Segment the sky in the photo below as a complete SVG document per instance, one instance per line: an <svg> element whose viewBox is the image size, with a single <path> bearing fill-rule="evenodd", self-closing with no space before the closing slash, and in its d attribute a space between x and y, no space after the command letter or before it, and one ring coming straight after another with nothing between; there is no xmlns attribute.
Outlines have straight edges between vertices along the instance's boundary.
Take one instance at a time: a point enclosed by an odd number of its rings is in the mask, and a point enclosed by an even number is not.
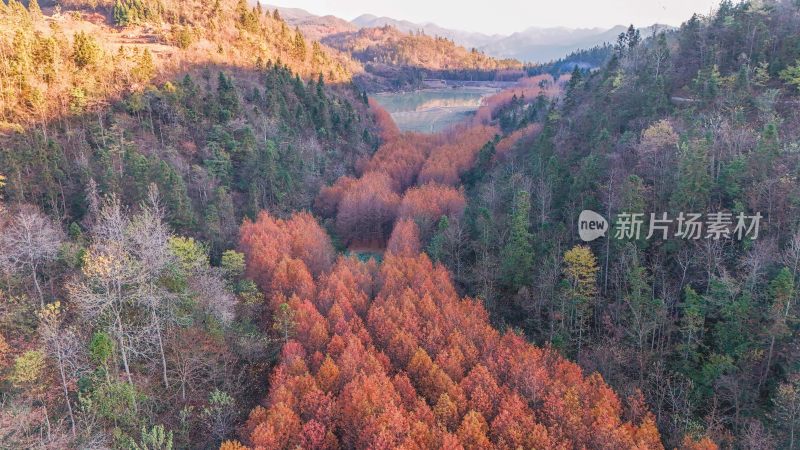
<svg viewBox="0 0 800 450"><path fill-rule="evenodd" d="M705 14L718 5L721 0L501 0L273 0L261 3L287 7L301 8L318 15L330 14L349 20L365 13L422 23L429 22L448 28L487 33L508 34L531 27L548 27L591 28L596 27L609 28L615 25L647 26L656 23L678 26L695 12Z"/></svg>

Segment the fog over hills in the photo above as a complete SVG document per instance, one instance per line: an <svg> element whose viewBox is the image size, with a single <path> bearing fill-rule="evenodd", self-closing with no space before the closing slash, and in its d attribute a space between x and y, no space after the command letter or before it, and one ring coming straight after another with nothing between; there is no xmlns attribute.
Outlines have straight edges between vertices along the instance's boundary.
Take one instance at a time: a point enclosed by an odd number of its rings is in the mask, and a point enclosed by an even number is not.
<svg viewBox="0 0 800 450"><path fill-rule="evenodd" d="M532 27L509 35L490 34L445 28L430 22L419 23L387 17L381 17L370 14L364 14L349 21L333 16L318 16L302 9L277 7L281 14L290 25L297 26L313 39L318 39L332 34L354 32L361 28L382 27L388 25L404 32L422 32L428 35L445 37L464 47L478 49L490 56L498 58L512 58L525 62L546 62L560 58L575 50L614 42L619 34L627 29L627 25L619 25L609 28ZM672 28L667 25L654 24L646 27L639 28L643 36L650 35L654 30L662 30ZM271 10L276 7L268 6Z"/></svg>

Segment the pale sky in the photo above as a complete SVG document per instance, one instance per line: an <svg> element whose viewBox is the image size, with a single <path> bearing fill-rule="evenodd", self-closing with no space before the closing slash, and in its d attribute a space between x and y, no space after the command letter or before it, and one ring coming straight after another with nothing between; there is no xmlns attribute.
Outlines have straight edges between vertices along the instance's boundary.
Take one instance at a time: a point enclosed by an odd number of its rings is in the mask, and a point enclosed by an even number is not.
<svg viewBox="0 0 800 450"><path fill-rule="evenodd" d="M591 28L596 27L608 28L615 25L627 25L646 26L656 23L678 25L689 18L694 12L706 14L718 5L721 0L482 0L267 0L261 4L301 8L318 15L330 14L349 20L365 13L418 22L432 22L447 28L488 33L509 34L532 26L549 27Z"/></svg>

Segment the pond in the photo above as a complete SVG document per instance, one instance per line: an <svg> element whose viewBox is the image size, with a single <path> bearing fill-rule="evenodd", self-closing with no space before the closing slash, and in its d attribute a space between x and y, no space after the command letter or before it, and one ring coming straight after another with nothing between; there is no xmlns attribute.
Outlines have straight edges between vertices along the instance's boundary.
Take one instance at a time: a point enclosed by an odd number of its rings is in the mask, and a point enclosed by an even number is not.
<svg viewBox="0 0 800 450"><path fill-rule="evenodd" d="M465 120L472 116L481 104L482 99L497 92L498 88L486 87L448 87L442 88L426 89L408 92L391 92L374 94L370 96L389 112L401 131L411 131L431 133L440 131Z"/></svg>

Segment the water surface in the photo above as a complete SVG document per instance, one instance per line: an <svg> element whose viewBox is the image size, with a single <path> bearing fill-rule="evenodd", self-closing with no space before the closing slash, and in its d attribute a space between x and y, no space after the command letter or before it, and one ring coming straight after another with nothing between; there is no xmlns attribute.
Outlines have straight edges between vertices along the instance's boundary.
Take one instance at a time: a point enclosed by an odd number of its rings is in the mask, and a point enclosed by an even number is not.
<svg viewBox="0 0 800 450"><path fill-rule="evenodd" d="M483 87L445 87L406 92L384 93L375 94L371 97L389 112L401 131L413 131L430 133L439 131L470 118L481 104L482 99L497 92L497 88Z"/></svg>

